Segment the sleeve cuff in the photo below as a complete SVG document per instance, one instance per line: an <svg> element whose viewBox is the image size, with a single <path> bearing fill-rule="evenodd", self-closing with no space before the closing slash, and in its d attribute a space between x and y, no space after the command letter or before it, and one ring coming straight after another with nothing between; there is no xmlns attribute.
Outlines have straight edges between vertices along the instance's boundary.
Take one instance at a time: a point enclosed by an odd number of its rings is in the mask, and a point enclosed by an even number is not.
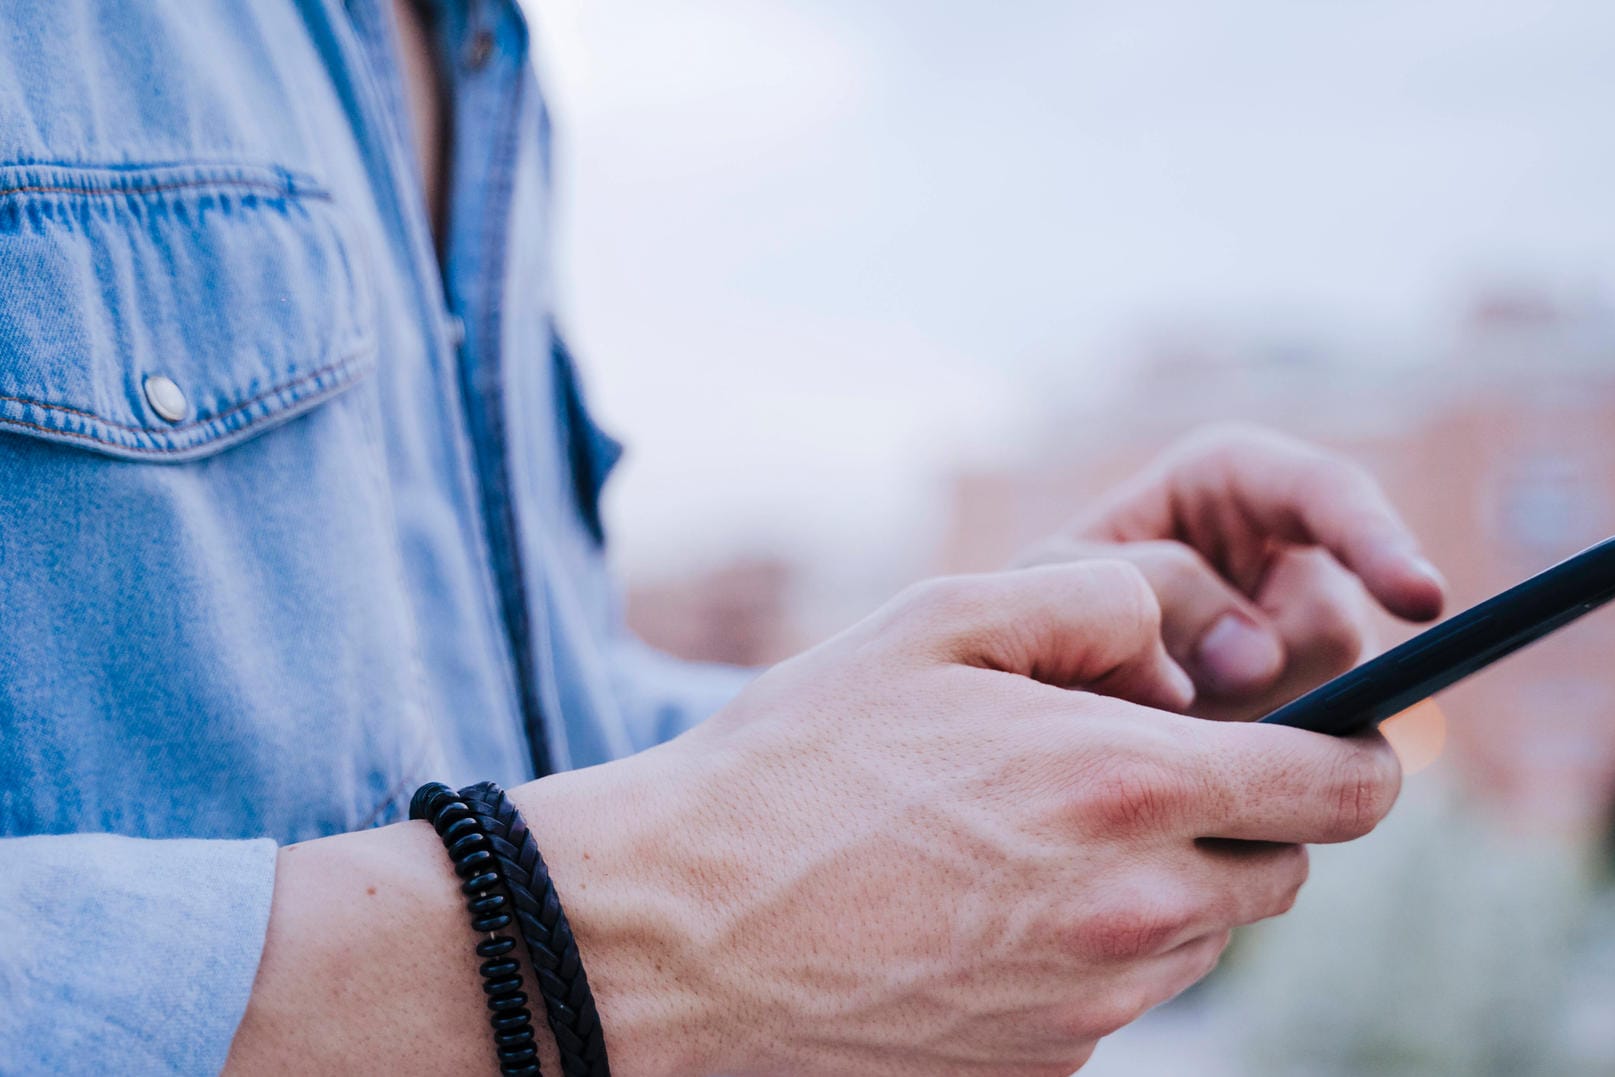
<svg viewBox="0 0 1615 1077"><path fill-rule="evenodd" d="M675 659L624 633L618 654L616 674L636 751L672 739L727 705L761 670Z"/></svg>
<svg viewBox="0 0 1615 1077"><path fill-rule="evenodd" d="M266 931L273 888L277 847L273 841L145 840L97 833L0 839L0 1072L117 1072L129 1074L216 1074L223 1066L252 989Z"/></svg>

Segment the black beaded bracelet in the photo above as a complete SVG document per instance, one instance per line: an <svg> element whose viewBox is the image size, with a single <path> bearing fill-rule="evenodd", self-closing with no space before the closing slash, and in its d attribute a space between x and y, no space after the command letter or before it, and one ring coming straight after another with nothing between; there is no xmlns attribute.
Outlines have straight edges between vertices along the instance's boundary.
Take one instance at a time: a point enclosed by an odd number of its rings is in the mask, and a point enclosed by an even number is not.
<svg viewBox="0 0 1615 1077"><path fill-rule="evenodd" d="M516 940L510 934L513 907L497 857L490 850L491 839L478 812L447 786L433 781L416 790L410 805L410 818L428 820L441 839L462 882L461 891L467 898L473 931L488 936L476 945L475 952L483 960L479 967L501 1072L504 1077L540 1077L535 1035L523 985L521 960L515 955Z"/></svg>
<svg viewBox="0 0 1615 1077"><path fill-rule="evenodd" d="M610 1077L602 1027L576 942L536 842L524 819L504 791L495 783L485 782L462 789L460 795L471 808L489 839L488 849L493 855L513 901L517 929L524 940L546 1009L549 1026L554 1033L565 1077Z"/></svg>

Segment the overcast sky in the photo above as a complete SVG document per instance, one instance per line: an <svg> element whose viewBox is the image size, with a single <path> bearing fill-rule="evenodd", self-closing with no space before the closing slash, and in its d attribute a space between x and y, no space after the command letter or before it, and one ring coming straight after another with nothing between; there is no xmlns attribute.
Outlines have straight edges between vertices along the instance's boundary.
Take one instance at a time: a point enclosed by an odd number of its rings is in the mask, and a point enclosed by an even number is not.
<svg viewBox="0 0 1615 1077"><path fill-rule="evenodd" d="M619 554L633 572L668 570L740 549L777 548L815 559L897 556L935 525L937 475L952 459L1017 452L1068 403L1100 396L1132 339L1156 326L1200 322L1295 328L1401 361L1431 344L1474 283L1503 277L1608 292L1615 283L1615 5L1606 0L1093 0L954 3L888 0L536 0L554 59L547 65L560 126L564 307L601 412L633 449L610 497Z"/></svg>

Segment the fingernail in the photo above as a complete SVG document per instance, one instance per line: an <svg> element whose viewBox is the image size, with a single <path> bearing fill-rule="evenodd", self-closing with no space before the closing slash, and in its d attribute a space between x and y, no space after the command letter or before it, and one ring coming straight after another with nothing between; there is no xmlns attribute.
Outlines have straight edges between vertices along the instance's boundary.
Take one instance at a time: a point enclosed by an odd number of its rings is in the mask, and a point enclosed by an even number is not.
<svg viewBox="0 0 1615 1077"><path fill-rule="evenodd" d="M1278 673L1283 661L1283 654L1276 639L1267 631L1239 612L1229 612L1220 617L1200 640L1195 653L1196 664L1214 691L1237 693L1264 685Z"/></svg>
<svg viewBox="0 0 1615 1077"><path fill-rule="evenodd" d="M1444 588L1446 584L1445 578L1432 562L1422 556L1415 555L1411 560L1410 565L1416 573L1424 576L1431 581Z"/></svg>

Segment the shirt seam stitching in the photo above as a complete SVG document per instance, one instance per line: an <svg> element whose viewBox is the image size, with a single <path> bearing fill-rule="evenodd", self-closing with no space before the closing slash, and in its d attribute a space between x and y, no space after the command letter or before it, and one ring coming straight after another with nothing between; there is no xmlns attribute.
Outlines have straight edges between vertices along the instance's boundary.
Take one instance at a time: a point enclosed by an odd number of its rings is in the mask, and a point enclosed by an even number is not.
<svg viewBox="0 0 1615 1077"><path fill-rule="evenodd" d="M219 421L261 402L266 399L349 365L373 349L373 345L369 342L333 362L263 391L223 411L182 424L164 427L155 427L127 424L81 409L14 395L0 394L0 400L86 418L105 426L133 433L158 436L184 433Z"/></svg>
<svg viewBox="0 0 1615 1077"><path fill-rule="evenodd" d="M0 416L0 425L27 428L48 434L112 447L125 452L156 456L183 452L202 444L174 446L149 446L131 445L95 434L65 429L8 416ZM366 352L358 351L341 360L282 385L210 420L189 425L186 429L193 429L237 412L276 393L292 389L328 374L350 366ZM12 400L48 409L64 410L115 426L89 413L79 412L11 397L0 397L0 400ZM248 429L265 419L272 417L272 413L224 433L233 433ZM164 432L132 427L123 427L133 432L151 435Z"/></svg>
<svg viewBox="0 0 1615 1077"><path fill-rule="evenodd" d="M118 186L78 186L67 184L37 184L0 188L0 197L34 193L54 193L101 197L164 192L173 190L205 188L262 191L293 198L333 201L330 193L320 188L302 188L262 181L207 178L203 179L140 183Z"/></svg>

